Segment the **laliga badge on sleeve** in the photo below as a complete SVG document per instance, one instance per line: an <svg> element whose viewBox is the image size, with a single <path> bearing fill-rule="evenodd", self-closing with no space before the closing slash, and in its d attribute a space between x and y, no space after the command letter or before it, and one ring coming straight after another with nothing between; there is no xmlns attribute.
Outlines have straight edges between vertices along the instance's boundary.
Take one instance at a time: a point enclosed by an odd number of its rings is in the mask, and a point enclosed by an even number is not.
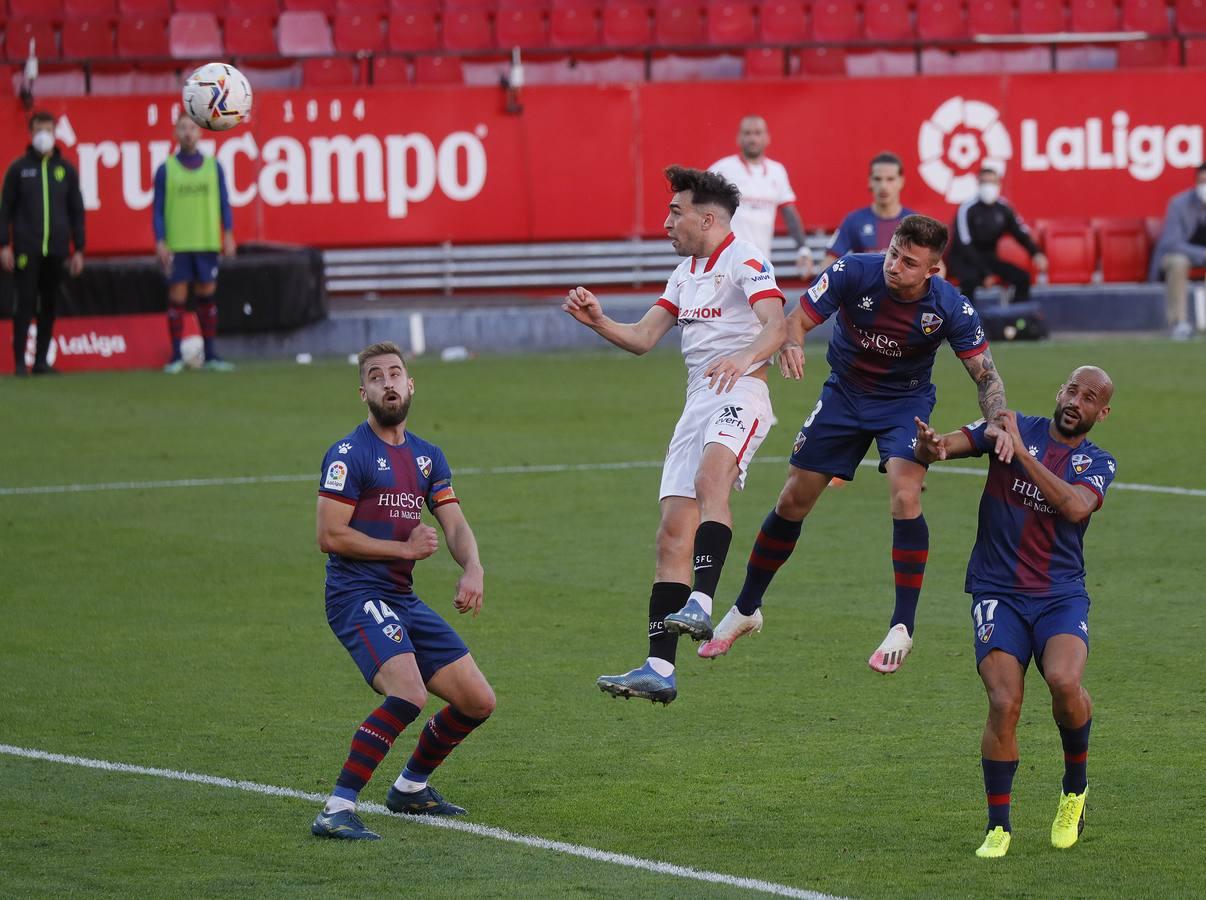
<svg viewBox="0 0 1206 900"><path fill-rule="evenodd" d="M343 461L336 460L330 464L327 470L324 482L324 488L339 491L343 490L346 482L348 470L347 466Z"/></svg>

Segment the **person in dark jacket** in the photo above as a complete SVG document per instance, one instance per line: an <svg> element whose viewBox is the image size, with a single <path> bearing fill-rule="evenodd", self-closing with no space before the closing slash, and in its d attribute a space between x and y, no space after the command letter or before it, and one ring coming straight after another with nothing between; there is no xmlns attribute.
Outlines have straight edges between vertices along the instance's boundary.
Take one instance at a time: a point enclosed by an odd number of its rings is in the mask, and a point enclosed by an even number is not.
<svg viewBox="0 0 1206 900"><path fill-rule="evenodd" d="M1014 288L1014 301L1021 302L1029 298L1031 280L1028 272L1001 259L997 254L997 242L1007 232L1031 254L1036 270L1043 273L1047 268L1047 260L1016 213L1000 196L1000 174L991 168L984 168L979 171L977 195L963 203L958 209L952 231L950 258L950 271L965 295L974 301L974 293L990 275L995 275Z"/></svg>
<svg viewBox="0 0 1206 900"><path fill-rule="evenodd" d="M1206 266L1206 163L1197 167L1194 186L1173 196L1168 203L1164 226L1151 258L1148 280L1159 280L1163 274L1165 284L1167 316L1174 340L1188 340L1194 334L1194 326L1189 322L1188 305L1188 288L1191 269ZM1198 322L1198 328L1206 328L1206 323Z"/></svg>
<svg viewBox="0 0 1206 900"><path fill-rule="evenodd" d="M14 275L15 301L13 319L14 373L26 375L25 348L29 327L36 314L38 324L33 374L54 374L47 360L56 314L56 300L64 267L75 278L84 266L84 212L77 171L55 145L53 114L38 110L29 119L31 141L24 154L11 164L4 177L0 206L0 267Z"/></svg>

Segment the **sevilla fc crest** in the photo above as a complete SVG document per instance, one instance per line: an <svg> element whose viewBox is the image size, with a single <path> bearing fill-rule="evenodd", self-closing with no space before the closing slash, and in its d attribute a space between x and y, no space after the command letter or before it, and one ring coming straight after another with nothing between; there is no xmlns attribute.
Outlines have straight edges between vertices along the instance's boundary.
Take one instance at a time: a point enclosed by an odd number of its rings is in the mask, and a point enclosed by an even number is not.
<svg viewBox="0 0 1206 900"><path fill-rule="evenodd" d="M928 336L937 331L942 325L944 320L939 316L933 313L923 313L921 317L921 327L924 334Z"/></svg>
<svg viewBox="0 0 1206 900"><path fill-rule="evenodd" d="M432 469L432 460L426 456L419 456L416 461L417 464L424 477L429 477Z"/></svg>
<svg viewBox="0 0 1206 900"><path fill-rule="evenodd" d="M977 628L977 636L980 642L986 644L990 640L994 630L994 623L986 623Z"/></svg>
<svg viewBox="0 0 1206 900"><path fill-rule="evenodd" d="M403 629L397 624L392 623L385 626L383 629L384 634L396 643L401 643L403 638Z"/></svg>
<svg viewBox="0 0 1206 900"><path fill-rule="evenodd" d="M1083 454L1074 454L1071 460L1071 463L1075 473L1079 475L1086 471L1090 467L1092 460L1090 456Z"/></svg>

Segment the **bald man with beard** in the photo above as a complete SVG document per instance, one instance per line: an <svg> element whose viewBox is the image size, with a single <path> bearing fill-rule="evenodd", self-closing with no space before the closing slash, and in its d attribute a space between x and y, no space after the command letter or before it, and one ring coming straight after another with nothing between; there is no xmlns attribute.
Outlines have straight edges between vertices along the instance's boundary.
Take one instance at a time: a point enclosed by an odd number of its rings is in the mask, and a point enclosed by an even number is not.
<svg viewBox="0 0 1206 900"><path fill-rule="evenodd" d="M1012 462L1004 463L992 454L980 506L977 537L968 566L965 589L972 597L972 629L978 669L988 695L989 710L980 748L989 815L986 836L976 855L983 858L1004 857L1012 840L1009 813L1012 781L1020 760L1016 732L1022 706L1025 672L1033 657L1051 693L1053 714L1063 743L1065 770L1061 795L1051 833L1052 846L1062 850L1074 845L1084 827L1087 789L1086 761L1093 703L1081 683L1089 649L1088 624L1089 600L1085 585L1083 541L1091 515L1099 509L1116 472L1116 459L1087 439L1088 432L1109 415L1114 385L1102 368L1084 366L1074 370L1056 394L1056 406L1051 418L1025 416L1006 410L996 420L1014 444ZM982 420L953 433L940 434L918 418L916 456L923 463L981 455L995 447Z"/></svg>

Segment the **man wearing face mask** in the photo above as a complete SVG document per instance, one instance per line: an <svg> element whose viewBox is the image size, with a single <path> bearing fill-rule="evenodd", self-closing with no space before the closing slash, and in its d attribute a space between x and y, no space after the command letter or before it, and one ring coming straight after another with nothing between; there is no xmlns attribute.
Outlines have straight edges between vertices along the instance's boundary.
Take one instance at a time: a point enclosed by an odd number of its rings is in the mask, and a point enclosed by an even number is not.
<svg viewBox="0 0 1206 900"><path fill-rule="evenodd" d="M1007 232L1024 247L1031 256L1037 271L1046 272L1047 260L1016 213L1000 196L1000 175L994 169L984 168L979 171L978 195L966 201L959 207L952 230L954 235L950 255L951 274L968 297L974 301L975 292L989 275L995 275L1013 288L1015 302L1028 301L1031 281L1026 271L999 258L996 247L1001 237Z"/></svg>
<svg viewBox="0 0 1206 900"><path fill-rule="evenodd" d="M1206 162L1197 168L1195 186L1174 196L1168 204L1163 231L1153 253L1148 276L1150 280L1159 280L1162 274L1165 282L1167 316L1174 340L1186 340L1193 335L1193 327L1188 320L1188 282L1190 269L1206 266ZM1202 328L1206 323L1198 323Z"/></svg>
<svg viewBox="0 0 1206 900"><path fill-rule="evenodd" d="M84 261L84 213L77 172L55 145L53 114L38 110L28 120L31 139L25 153L11 164L4 179L0 205L0 267L13 274L15 297L13 320L14 374L27 375L25 348L29 326L37 314L37 335L35 356L32 370L34 374L56 374L47 361L56 314L56 301L64 266L73 278L82 272Z"/></svg>

